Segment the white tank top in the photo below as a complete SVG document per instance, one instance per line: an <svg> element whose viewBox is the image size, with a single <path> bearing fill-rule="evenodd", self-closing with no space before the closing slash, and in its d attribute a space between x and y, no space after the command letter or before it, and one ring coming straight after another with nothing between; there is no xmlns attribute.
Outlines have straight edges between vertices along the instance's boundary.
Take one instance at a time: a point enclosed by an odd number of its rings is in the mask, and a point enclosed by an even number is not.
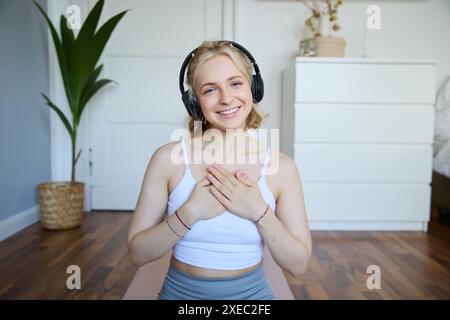
<svg viewBox="0 0 450 320"><path fill-rule="evenodd" d="M185 263L203 268L229 270L243 269L256 264L262 260L263 242L256 226L255 222L241 217L225 210L222 214L210 219L197 221L182 239L178 241L174 247L173 253L176 259ZM186 146L184 138L181 142L185 167L184 174L181 180L169 195L167 210L169 216L185 203L190 195L196 183L190 169L186 151ZM270 158L270 148L268 147L264 159L259 179L257 183L264 200L271 208L274 213L276 206L274 197L266 182L265 171Z"/></svg>

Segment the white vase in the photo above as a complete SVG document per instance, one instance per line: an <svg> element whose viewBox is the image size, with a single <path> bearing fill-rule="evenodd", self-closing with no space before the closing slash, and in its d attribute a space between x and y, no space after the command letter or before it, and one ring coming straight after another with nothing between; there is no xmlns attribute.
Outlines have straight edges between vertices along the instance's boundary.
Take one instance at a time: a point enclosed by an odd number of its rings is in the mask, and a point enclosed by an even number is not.
<svg viewBox="0 0 450 320"><path fill-rule="evenodd" d="M327 14L322 14L320 15L319 26L319 30L322 37L330 36L331 34L331 27L330 16Z"/></svg>

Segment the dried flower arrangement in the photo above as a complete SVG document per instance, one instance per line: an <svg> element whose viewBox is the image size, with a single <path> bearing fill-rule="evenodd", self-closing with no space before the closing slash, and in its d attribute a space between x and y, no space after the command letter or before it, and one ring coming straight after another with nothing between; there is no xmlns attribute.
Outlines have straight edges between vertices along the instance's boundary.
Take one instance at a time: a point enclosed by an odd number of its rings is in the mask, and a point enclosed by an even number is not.
<svg viewBox="0 0 450 320"><path fill-rule="evenodd" d="M343 0L319 0L320 5L317 0L299 0L307 7L311 10L312 15L305 21L305 25L307 29L311 31L314 37L321 37L322 35L320 31L320 19L325 16L329 16L330 23L331 29L335 32L339 31L341 28L338 22L337 14L338 12L338 7L343 4Z"/></svg>

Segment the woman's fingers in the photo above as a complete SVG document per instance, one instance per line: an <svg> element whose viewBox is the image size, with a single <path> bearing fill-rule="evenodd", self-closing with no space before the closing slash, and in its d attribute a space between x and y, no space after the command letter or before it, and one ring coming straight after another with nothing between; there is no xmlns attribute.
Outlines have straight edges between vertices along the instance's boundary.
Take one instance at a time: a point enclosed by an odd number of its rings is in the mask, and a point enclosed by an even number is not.
<svg viewBox="0 0 450 320"><path fill-rule="evenodd" d="M203 179L197 182L197 186L200 187L205 187L211 184L212 183L208 180L210 179L204 178L206 179Z"/></svg>
<svg viewBox="0 0 450 320"><path fill-rule="evenodd" d="M222 168L218 165L215 165L208 167L208 171L219 181L223 184L230 190L232 190L234 186L238 183L237 179L230 173L223 168Z"/></svg>
<svg viewBox="0 0 450 320"><path fill-rule="evenodd" d="M249 179L248 175L244 172L243 171L239 171L235 174L237 178L237 179L243 183L244 185L249 186L254 186L254 182L253 181Z"/></svg>
<svg viewBox="0 0 450 320"><path fill-rule="evenodd" d="M211 174L207 174L209 175L207 176L209 180L217 190L219 190L223 195L229 199L231 198L231 190L230 190L223 184Z"/></svg>
<svg viewBox="0 0 450 320"><path fill-rule="evenodd" d="M214 196L223 206L229 210L231 209L231 201L227 198L217 189L214 186L209 189L210 191Z"/></svg>

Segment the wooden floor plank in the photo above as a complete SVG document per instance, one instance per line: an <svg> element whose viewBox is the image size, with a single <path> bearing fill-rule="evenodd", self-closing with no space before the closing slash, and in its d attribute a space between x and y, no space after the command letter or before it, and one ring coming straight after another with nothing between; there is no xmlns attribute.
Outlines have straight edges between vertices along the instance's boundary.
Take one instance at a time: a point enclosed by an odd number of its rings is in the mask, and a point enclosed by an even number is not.
<svg viewBox="0 0 450 320"><path fill-rule="evenodd" d="M431 218L428 232L371 232L313 231L313 251L308 270L302 277L294 278L286 274L295 298L324 300L331 299L450 299L450 225L437 218ZM137 269L130 261L126 244L129 226L132 215L127 212L95 212L86 214L81 226L70 230L60 231L43 230L39 224L35 224L0 243L0 299L121 299L128 287ZM66 272L68 265L78 265L81 270L81 290L67 290L66 281L69 276ZM378 265L381 270L381 289L367 289L367 280L370 275L366 272L369 265Z"/></svg>

